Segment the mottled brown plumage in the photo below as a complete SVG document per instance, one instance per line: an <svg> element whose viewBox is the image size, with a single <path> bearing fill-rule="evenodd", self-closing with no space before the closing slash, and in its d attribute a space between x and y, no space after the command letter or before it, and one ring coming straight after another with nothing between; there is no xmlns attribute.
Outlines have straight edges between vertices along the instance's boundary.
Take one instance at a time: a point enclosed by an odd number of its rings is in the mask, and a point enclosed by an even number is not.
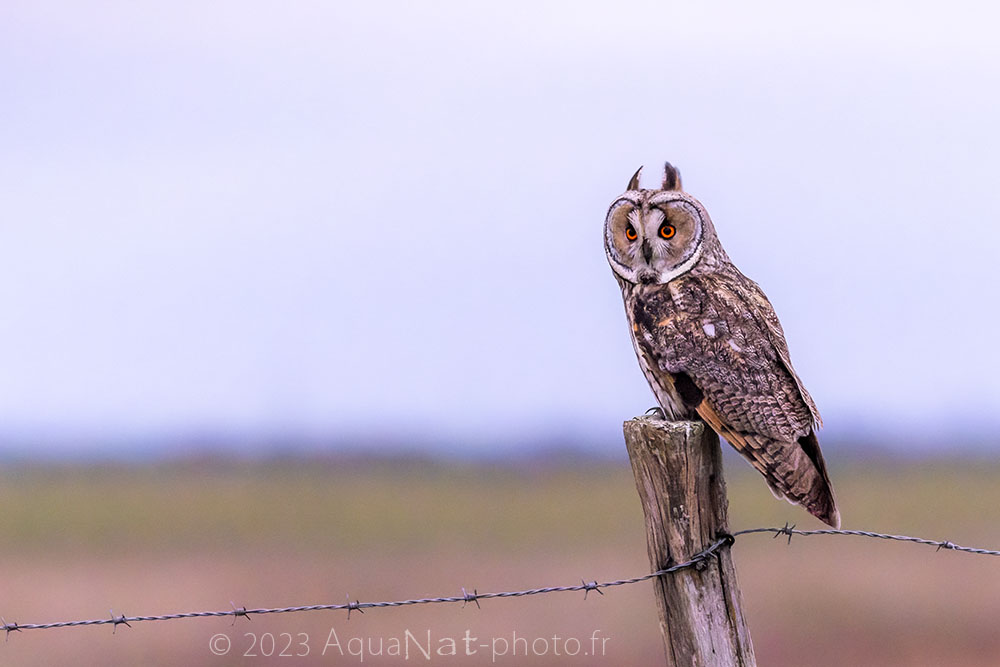
<svg viewBox="0 0 1000 667"><path fill-rule="evenodd" d="M792 367L783 331L770 303L756 283L741 274L722 249L709 216L700 202L681 191L679 173L668 164L662 190L639 190L637 176L629 183L631 188L611 205L605 226L605 244L609 260L622 289L633 342L641 367L663 410L673 419L701 417L760 471L775 494L803 507L826 523L839 527L839 512L814 430L822 423L817 408Z"/></svg>

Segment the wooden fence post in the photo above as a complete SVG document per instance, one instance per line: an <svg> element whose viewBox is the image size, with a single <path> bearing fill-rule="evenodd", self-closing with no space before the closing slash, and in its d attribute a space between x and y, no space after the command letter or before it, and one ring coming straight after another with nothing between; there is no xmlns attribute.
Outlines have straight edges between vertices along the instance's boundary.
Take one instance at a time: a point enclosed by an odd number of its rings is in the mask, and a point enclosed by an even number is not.
<svg viewBox="0 0 1000 667"><path fill-rule="evenodd" d="M687 560L717 540L719 535L728 532L726 488L722 473L721 453L718 436L701 422L672 422L638 416L624 423L625 439L645 517L649 560L655 571ZM666 664L670 666L751 666L756 664L750 636L742 610L742 599L729 546L724 545L703 569L688 568L653 579L666 655Z"/></svg>

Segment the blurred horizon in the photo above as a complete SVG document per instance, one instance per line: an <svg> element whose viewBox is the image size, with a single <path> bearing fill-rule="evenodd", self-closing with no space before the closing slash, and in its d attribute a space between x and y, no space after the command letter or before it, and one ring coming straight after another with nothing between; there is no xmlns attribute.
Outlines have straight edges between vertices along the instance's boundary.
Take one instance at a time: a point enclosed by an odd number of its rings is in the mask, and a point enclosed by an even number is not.
<svg viewBox="0 0 1000 667"><path fill-rule="evenodd" d="M90 464L179 464L194 463L225 466L242 462L269 462L276 465L305 463L363 465L477 464L522 467L567 467L629 462L622 436L615 442L576 431L569 433L539 430L518 438L502 433L490 440L488 436L443 439L432 431L407 435L361 433L360 428L355 434L338 438L298 434L286 431L272 434L204 433L160 434L154 437L122 436L113 439L72 437L48 440L35 434L24 437L0 437L0 466L64 464L85 468ZM821 438L823 450L834 468L863 461L904 464L910 462L995 460L998 448L992 432L968 427L962 429L892 437L884 433L855 433L841 438ZM722 447L727 469L750 465L723 440Z"/></svg>
<svg viewBox="0 0 1000 667"><path fill-rule="evenodd" d="M153 457L197 449L251 455L391 447L443 456L499 457L555 448L623 457L621 422L654 404L629 342L620 295L603 255L601 228L605 210L640 163L651 188L665 159L680 167L686 189L705 204L734 263L765 290L783 323L793 361L826 420L820 438L829 459L867 443L898 453L1000 452L1000 360L994 267L1000 239L1000 44L993 33L1000 11L988 4L850 3L822 9L785 1L767 6L642 4L628 12L601 4L300 3L288 8L253 2L151 5L6 2L0 13L0 84L5 92L0 127L0 457Z"/></svg>

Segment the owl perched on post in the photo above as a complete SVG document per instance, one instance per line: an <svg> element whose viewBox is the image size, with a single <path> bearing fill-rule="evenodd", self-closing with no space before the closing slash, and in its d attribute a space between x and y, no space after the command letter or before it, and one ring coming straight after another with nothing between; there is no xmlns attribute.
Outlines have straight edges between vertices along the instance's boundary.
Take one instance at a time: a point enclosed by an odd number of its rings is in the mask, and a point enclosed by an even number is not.
<svg viewBox="0 0 1000 667"><path fill-rule="evenodd" d="M723 250L710 217L700 202L681 190L680 173L667 162L661 190L639 189L639 169L608 211L604 228L606 256L622 289L633 344L642 369L660 406L670 419L701 418L760 470L774 494L798 505L831 526L839 528L840 520L835 498L815 432L821 421L818 409L793 368L780 323L761 288L737 269Z"/></svg>

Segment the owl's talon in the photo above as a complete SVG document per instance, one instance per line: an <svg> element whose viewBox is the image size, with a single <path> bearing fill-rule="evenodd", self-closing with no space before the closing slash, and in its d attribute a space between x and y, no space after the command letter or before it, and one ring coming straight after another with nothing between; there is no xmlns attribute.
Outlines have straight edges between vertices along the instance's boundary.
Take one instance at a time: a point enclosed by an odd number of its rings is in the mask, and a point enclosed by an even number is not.
<svg viewBox="0 0 1000 667"><path fill-rule="evenodd" d="M666 416L664 412L660 406L654 406L649 409L645 412L644 416L649 417L656 419L666 421Z"/></svg>

